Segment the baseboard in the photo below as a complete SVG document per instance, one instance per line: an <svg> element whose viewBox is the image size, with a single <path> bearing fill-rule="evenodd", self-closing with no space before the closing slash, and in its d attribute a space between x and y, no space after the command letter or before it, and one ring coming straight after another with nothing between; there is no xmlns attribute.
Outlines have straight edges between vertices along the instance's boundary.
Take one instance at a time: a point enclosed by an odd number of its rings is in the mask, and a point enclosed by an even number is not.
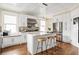
<svg viewBox="0 0 79 59"><path fill-rule="evenodd" d="M73 43L73 42L70 44L74 45L74 46L79 48L79 44Z"/></svg>

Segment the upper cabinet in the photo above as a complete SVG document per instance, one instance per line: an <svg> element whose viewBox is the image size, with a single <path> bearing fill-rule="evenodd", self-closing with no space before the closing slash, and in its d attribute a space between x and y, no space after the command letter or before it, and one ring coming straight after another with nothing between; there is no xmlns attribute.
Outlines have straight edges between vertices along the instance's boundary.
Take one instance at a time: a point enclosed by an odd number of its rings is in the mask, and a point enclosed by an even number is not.
<svg viewBox="0 0 79 59"><path fill-rule="evenodd" d="M39 21L37 21L37 18L33 16L30 16L21 14L21 15L18 16L18 21L19 31L21 32L34 31L38 31L39 29L39 23L38 25Z"/></svg>
<svg viewBox="0 0 79 59"><path fill-rule="evenodd" d="M53 17L53 22L62 22L63 20L63 13L62 15L58 15Z"/></svg>
<svg viewBox="0 0 79 59"><path fill-rule="evenodd" d="M18 20L19 27L20 26L27 26L27 16L25 15L19 15Z"/></svg>

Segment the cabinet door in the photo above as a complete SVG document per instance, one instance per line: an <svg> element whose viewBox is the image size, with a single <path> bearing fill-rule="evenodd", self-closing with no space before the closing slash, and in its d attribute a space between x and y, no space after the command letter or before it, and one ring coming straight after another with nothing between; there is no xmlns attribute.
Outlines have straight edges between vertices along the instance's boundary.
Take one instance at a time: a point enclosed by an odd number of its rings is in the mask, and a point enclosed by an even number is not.
<svg viewBox="0 0 79 59"><path fill-rule="evenodd" d="M20 43L26 43L26 40L24 35L23 35L19 37Z"/></svg>
<svg viewBox="0 0 79 59"><path fill-rule="evenodd" d="M10 38L3 38L3 42L2 47L4 48L5 47L12 46L13 42L12 43L12 38L8 37Z"/></svg>
<svg viewBox="0 0 79 59"><path fill-rule="evenodd" d="M26 41L24 38L24 36L19 36L15 37L12 37L12 42L13 44L11 45L15 45L25 43Z"/></svg>
<svg viewBox="0 0 79 59"><path fill-rule="evenodd" d="M11 37L11 40L12 44L10 45L16 45L16 40L15 42L16 37Z"/></svg>
<svg viewBox="0 0 79 59"><path fill-rule="evenodd" d="M27 38L26 33L22 33L22 39L25 44L27 42Z"/></svg>
<svg viewBox="0 0 79 59"><path fill-rule="evenodd" d="M22 18L20 14L18 20L18 25L21 26L22 26Z"/></svg>
<svg viewBox="0 0 79 59"><path fill-rule="evenodd" d="M19 37L13 37L14 39L14 45L20 44L20 40Z"/></svg>
<svg viewBox="0 0 79 59"><path fill-rule="evenodd" d="M27 19L26 15L23 15L22 18L23 22L23 26L27 26Z"/></svg>
<svg viewBox="0 0 79 59"><path fill-rule="evenodd" d="M19 26L27 26L27 19L26 15L20 15L19 18Z"/></svg>
<svg viewBox="0 0 79 59"><path fill-rule="evenodd" d="M23 36L16 36L18 37L14 37L14 45L20 44L24 43Z"/></svg>

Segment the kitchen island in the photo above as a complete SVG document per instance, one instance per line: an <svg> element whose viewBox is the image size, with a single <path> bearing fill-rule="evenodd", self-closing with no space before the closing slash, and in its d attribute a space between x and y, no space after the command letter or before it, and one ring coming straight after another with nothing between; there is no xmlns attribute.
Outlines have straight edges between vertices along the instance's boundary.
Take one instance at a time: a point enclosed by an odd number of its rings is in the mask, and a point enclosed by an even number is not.
<svg viewBox="0 0 79 59"><path fill-rule="evenodd" d="M41 49L40 49L37 51L37 44L38 44L38 41L37 40L38 38L41 38L41 37L49 37L49 36L55 36L55 33L46 33L46 32L30 32L30 33L27 33L27 48L29 53L33 55L34 54L41 52ZM49 41L48 44L51 44L47 47L47 49L54 47L56 45L56 40L55 39L52 39L52 43ZM45 43L43 44L43 51L46 50ZM36 51L37 51L37 52Z"/></svg>

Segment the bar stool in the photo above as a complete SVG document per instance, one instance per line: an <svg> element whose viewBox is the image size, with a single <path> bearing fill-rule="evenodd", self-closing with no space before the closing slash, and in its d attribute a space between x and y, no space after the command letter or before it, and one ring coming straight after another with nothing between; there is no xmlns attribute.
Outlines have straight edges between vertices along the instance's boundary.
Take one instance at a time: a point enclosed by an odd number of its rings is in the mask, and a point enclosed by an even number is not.
<svg viewBox="0 0 79 59"><path fill-rule="evenodd" d="M47 43L47 47L51 45L53 43L52 40L55 38L52 36L51 36L47 37L47 39L48 43L50 42L51 44L48 44Z"/></svg>
<svg viewBox="0 0 79 59"><path fill-rule="evenodd" d="M47 47L51 45L52 45L53 41L51 40L55 40L56 37L54 36L49 36L47 40L49 40L47 41L51 43L46 45L48 46ZM53 47L52 46L52 48L53 48ZM48 52L48 51L47 50L47 52Z"/></svg>
<svg viewBox="0 0 79 59"><path fill-rule="evenodd" d="M37 38L38 45L37 43L37 48L36 53L38 53L38 49L41 49L41 53L43 54L43 43L45 42L46 49L47 51L47 47L46 44L47 46L46 42L46 38L39 38L38 40ZM40 45L41 43L41 47L39 47Z"/></svg>
<svg viewBox="0 0 79 59"><path fill-rule="evenodd" d="M59 49L63 49L61 47L62 40L61 42L61 36L58 32L55 37L56 39L56 43L55 50L55 54Z"/></svg>

